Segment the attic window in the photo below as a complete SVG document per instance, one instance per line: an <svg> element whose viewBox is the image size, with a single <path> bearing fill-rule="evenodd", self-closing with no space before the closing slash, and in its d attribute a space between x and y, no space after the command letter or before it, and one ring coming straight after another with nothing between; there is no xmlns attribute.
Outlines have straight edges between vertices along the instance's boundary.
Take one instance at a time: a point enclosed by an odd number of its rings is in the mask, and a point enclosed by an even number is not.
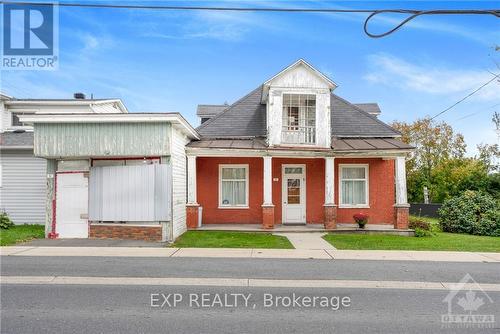
<svg viewBox="0 0 500 334"><path fill-rule="evenodd" d="M316 128L315 120L316 112L316 96L311 94L283 94L283 109L282 116L283 120L282 137L283 143L302 144L314 144L316 140L315 132Z"/></svg>

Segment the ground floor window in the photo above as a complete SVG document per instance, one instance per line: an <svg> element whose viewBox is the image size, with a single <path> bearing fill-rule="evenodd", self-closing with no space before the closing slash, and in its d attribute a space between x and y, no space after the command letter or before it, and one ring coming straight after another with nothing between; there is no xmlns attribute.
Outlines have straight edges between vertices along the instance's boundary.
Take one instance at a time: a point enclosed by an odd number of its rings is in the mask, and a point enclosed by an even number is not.
<svg viewBox="0 0 500 334"><path fill-rule="evenodd" d="M368 165L340 165L340 205L346 207L364 207L368 206Z"/></svg>
<svg viewBox="0 0 500 334"><path fill-rule="evenodd" d="M224 208L239 207L237 208L248 207L248 165L219 165L219 207Z"/></svg>

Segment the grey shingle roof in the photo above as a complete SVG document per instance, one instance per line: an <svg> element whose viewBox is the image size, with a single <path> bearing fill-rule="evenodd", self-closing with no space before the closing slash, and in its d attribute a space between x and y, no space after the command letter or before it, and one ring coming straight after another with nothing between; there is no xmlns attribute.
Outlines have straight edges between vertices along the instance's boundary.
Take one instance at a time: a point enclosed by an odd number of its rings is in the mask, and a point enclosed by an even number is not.
<svg viewBox="0 0 500 334"><path fill-rule="evenodd" d="M355 103L354 105L359 108L368 113L374 115L379 115L381 112L381 110L377 103Z"/></svg>
<svg viewBox="0 0 500 334"><path fill-rule="evenodd" d="M11 132L0 133L0 147L4 148L13 147L33 147L33 132L23 132L19 133Z"/></svg>
<svg viewBox="0 0 500 334"><path fill-rule="evenodd" d="M331 103L331 113L332 135L334 137L395 137L400 136L400 133L374 116L369 114L353 104L334 94L332 94Z"/></svg>
<svg viewBox="0 0 500 334"><path fill-rule="evenodd" d="M235 137L261 137L266 136L266 106L261 104L262 86L260 86L230 106L222 112L204 123L197 128L202 137L214 138Z"/></svg>
<svg viewBox="0 0 500 334"><path fill-rule="evenodd" d="M197 106L197 116L204 117L202 116L212 117L218 114L228 108L229 106L228 104L218 105L207 105L201 104Z"/></svg>
<svg viewBox="0 0 500 334"><path fill-rule="evenodd" d="M230 106L222 112L197 128L202 137L210 138L266 137L266 106L261 104L262 86L260 86ZM353 104L332 93L331 102L331 113L332 137L398 137L400 133L375 117Z"/></svg>

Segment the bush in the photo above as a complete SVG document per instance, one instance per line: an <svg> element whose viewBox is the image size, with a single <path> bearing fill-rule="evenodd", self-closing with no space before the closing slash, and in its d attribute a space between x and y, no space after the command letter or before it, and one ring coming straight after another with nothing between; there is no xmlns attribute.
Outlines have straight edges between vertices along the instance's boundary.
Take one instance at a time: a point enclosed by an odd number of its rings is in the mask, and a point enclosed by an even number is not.
<svg viewBox="0 0 500 334"><path fill-rule="evenodd" d="M414 230L418 228L423 230L430 231L431 229L431 224L428 222L420 220L414 218L410 218L409 224L409 228Z"/></svg>
<svg viewBox="0 0 500 334"><path fill-rule="evenodd" d="M415 237L424 237L433 236L434 234L429 230L424 229L417 227L414 228L415 233Z"/></svg>
<svg viewBox="0 0 500 334"><path fill-rule="evenodd" d="M492 196L478 192L472 191L466 191L459 196L451 198L445 201L439 211L439 220L442 228L445 232L474 234L479 235L500 236L500 204L494 200Z"/></svg>
<svg viewBox="0 0 500 334"><path fill-rule="evenodd" d="M13 226L14 226L14 224L9 217L5 212L1 213L0 214L0 228L4 229L8 229Z"/></svg>

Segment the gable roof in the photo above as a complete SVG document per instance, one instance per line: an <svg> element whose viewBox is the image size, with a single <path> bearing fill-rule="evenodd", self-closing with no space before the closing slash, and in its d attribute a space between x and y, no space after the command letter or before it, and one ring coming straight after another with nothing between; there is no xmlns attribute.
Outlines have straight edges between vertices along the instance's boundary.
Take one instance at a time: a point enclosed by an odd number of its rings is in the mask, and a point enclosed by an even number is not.
<svg viewBox="0 0 500 334"><path fill-rule="evenodd" d="M301 65L305 66L307 68L329 84L330 88L334 88L338 86L336 83L327 76L315 68L303 59L299 59L293 63L282 70L269 79L262 84L266 87L272 81L276 78L279 77L285 73Z"/></svg>
<svg viewBox="0 0 500 334"><path fill-rule="evenodd" d="M231 138L254 137L266 137L266 105L261 104L262 86L259 86L251 92L214 117L202 124L196 129L202 137L213 138Z"/></svg>
<svg viewBox="0 0 500 334"><path fill-rule="evenodd" d="M201 136L207 138L235 138L266 137L266 105L261 103L262 89L262 85L251 92L214 117L207 121L197 128ZM331 94L331 113L332 137L385 137L390 138L399 137L400 133L391 127L355 105L341 98L334 94Z"/></svg>

